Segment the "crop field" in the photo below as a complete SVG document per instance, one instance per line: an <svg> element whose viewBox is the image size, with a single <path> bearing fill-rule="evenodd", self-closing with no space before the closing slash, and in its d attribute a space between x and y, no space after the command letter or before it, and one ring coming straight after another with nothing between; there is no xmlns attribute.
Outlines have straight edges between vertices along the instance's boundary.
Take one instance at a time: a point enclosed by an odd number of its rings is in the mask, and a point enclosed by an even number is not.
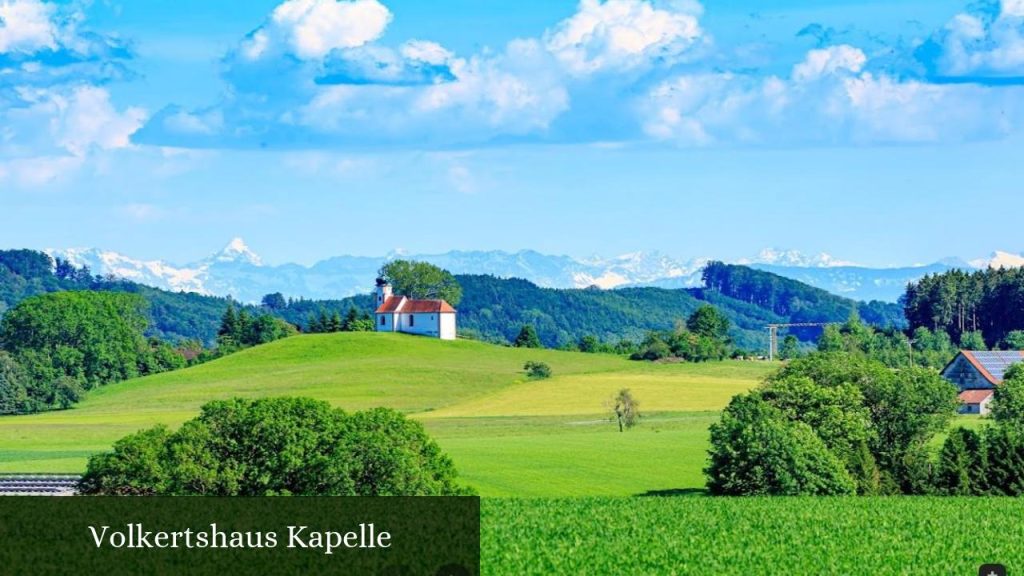
<svg viewBox="0 0 1024 576"><path fill-rule="evenodd" d="M1024 566L1024 501L1017 499L979 498L674 498L493 499L483 500L482 547L483 573L492 575L557 574L765 574L973 575L983 563L996 562L1012 566Z"/></svg>

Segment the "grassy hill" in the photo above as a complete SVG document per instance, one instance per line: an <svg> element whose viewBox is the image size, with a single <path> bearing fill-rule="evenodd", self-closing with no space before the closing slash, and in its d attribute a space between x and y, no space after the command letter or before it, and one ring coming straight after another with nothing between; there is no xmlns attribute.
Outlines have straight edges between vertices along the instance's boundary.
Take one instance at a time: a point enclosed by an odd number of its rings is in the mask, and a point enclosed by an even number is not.
<svg viewBox="0 0 1024 576"><path fill-rule="evenodd" d="M193 368L119 383L95 390L72 410L34 415L0 417L0 472L81 472L89 455L109 448L114 439L159 422L173 427L194 416L203 403L217 398L295 395L315 397L352 410L378 406L393 407L421 420L454 460L464 479L485 495L532 496L587 495L624 495L701 486L708 424L733 395L753 387L772 367L764 363L654 364L630 361L617 356L509 348L469 341L448 342L395 334L343 333L299 336L257 347ZM605 403L616 390L631 387L648 417L637 429L621 435L605 414ZM528 382L521 366L528 360L546 361L553 369L553 379Z"/></svg>

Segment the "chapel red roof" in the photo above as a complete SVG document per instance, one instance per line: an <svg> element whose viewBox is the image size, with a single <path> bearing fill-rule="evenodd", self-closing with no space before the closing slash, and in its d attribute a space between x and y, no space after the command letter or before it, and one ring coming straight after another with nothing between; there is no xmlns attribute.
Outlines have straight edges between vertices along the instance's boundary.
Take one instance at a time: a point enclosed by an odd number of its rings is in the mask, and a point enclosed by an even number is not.
<svg viewBox="0 0 1024 576"><path fill-rule="evenodd" d="M454 313L457 311L444 300L437 299L429 300L415 300L400 296L391 296L376 310L376 314L389 313Z"/></svg>
<svg viewBox="0 0 1024 576"><path fill-rule="evenodd" d="M402 303L407 300L404 296L390 296L376 310L376 314L385 313L393 313L397 312Z"/></svg>

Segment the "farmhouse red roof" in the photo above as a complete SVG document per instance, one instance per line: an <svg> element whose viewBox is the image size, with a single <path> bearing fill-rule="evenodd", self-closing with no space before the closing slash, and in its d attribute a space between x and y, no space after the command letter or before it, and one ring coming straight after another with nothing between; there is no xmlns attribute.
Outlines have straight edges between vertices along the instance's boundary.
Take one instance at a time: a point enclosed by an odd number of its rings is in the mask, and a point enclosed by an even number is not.
<svg viewBox="0 0 1024 576"><path fill-rule="evenodd" d="M394 296L387 299L375 312L379 314L384 313L454 313L457 311L445 301L440 299L430 300L416 300L410 299L400 296Z"/></svg>
<svg viewBox="0 0 1024 576"><path fill-rule="evenodd" d="M959 394L959 398L963 404L980 404L993 395L993 391L989 389L983 390L965 390Z"/></svg>

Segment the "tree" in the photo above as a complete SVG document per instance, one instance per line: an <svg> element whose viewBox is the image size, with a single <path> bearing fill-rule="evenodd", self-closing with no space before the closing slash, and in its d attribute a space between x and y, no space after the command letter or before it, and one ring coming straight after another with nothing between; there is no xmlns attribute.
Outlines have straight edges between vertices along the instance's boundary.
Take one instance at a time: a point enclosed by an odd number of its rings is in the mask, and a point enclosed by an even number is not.
<svg viewBox="0 0 1024 576"><path fill-rule="evenodd" d="M221 319L220 326L217 333L219 346L241 345L241 327L233 303L229 301L228 305Z"/></svg>
<svg viewBox="0 0 1024 576"><path fill-rule="evenodd" d="M349 418L347 443L350 448L354 494L362 496L397 496L412 495L439 496L466 494L470 492L456 483L457 472L452 461L426 433L422 424L407 418L399 412L384 408L353 413Z"/></svg>
<svg viewBox="0 0 1024 576"><path fill-rule="evenodd" d="M354 306L350 306L341 326L341 330L347 332L356 331L356 324L359 320L358 312Z"/></svg>
<svg viewBox="0 0 1024 576"><path fill-rule="evenodd" d="M845 350L846 346L840 330L836 325L826 325L817 343L817 350L820 352L839 352Z"/></svg>
<svg viewBox="0 0 1024 576"><path fill-rule="evenodd" d="M972 430L959 427L951 431L941 450L936 476L936 487L940 493L955 496L984 495L987 491L987 456L985 452L982 437Z"/></svg>
<svg viewBox="0 0 1024 576"><path fill-rule="evenodd" d="M527 361L524 365L524 369L527 373L527 376L531 379L546 379L551 377L552 371L549 365L543 362L531 361Z"/></svg>
<svg viewBox="0 0 1024 576"><path fill-rule="evenodd" d="M988 350L983 336L980 331L971 331L969 332L964 332L961 336L961 348L967 350L981 351Z"/></svg>
<svg viewBox="0 0 1024 576"><path fill-rule="evenodd" d="M467 492L455 483L456 473L451 461L426 434L422 425L393 410L379 409L349 414L322 401L300 398L267 398L256 400L235 399L204 404L199 415L171 434L162 426L134 434L116 443L113 451L91 457L80 487L85 494L135 494L251 496L284 495L453 495Z"/></svg>
<svg viewBox="0 0 1024 576"><path fill-rule="evenodd" d="M755 395L740 395L733 398L719 421L711 426L710 465L705 469L708 489L713 495L850 495L855 493L856 486L843 463L822 441L807 424L789 419L763 399Z"/></svg>
<svg viewBox="0 0 1024 576"><path fill-rule="evenodd" d="M282 293L276 292L264 296L262 300L262 305L271 310L278 311L287 308L288 304Z"/></svg>
<svg viewBox="0 0 1024 576"><path fill-rule="evenodd" d="M622 432L626 429L632 429L638 422L640 415L638 408L639 404L633 396L629 389L621 389L612 401L612 410L617 420L619 431Z"/></svg>
<svg viewBox="0 0 1024 576"><path fill-rule="evenodd" d="M580 352L589 353L601 352L601 343L599 339L592 335L584 335L579 341L578 348Z"/></svg>
<svg viewBox="0 0 1024 576"><path fill-rule="evenodd" d="M986 479L990 494L1000 496L1019 496L1024 495L1024 431L1017 426L1001 423L985 428L984 438L986 458Z"/></svg>
<svg viewBox="0 0 1024 576"><path fill-rule="evenodd" d="M957 389L932 370L914 368L894 372L881 363L856 354L844 353L816 353L791 362L769 378L767 386L793 378L808 378L818 386L829 388L852 386L858 390L863 399L863 406L870 418L871 435L867 441L881 473L884 489L895 492L914 493L923 486L921 479L930 473L926 470L931 464L927 457L927 446L936 433L943 431L958 409Z"/></svg>
<svg viewBox="0 0 1024 576"><path fill-rule="evenodd" d="M787 378L772 380L752 393L766 401L788 419L807 424L832 452L844 462L853 479L857 482L859 493L870 494L877 490L879 472L873 456L868 448L873 438L872 422L860 391L854 384L844 383L834 386L822 386L807 377L792 376Z"/></svg>
<svg viewBox="0 0 1024 576"><path fill-rule="evenodd" d="M523 325L513 343L514 347L525 348L541 348L542 345L535 329L531 324Z"/></svg>
<svg viewBox="0 0 1024 576"><path fill-rule="evenodd" d="M686 326L689 331L700 336L718 340L723 340L727 338L730 325L729 319L716 308L709 305L703 305L687 318Z"/></svg>
<svg viewBox="0 0 1024 576"><path fill-rule="evenodd" d="M394 260L384 265L378 272L379 277L389 282L393 287L396 293L405 295L414 299L443 299L453 306L458 305L462 298L462 290L459 284L451 273L434 265L424 262L401 260Z"/></svg>
<svg viewBox="0 0 1024 576"><path fill-rule="evenodd" d="M325 332L329 333L333 333L341 331L343 322L340 315L336 310L327 317L326 326Z"/></svg>
<svg viewBox="0 0 1024 576"><path fill-rule="evenodd" d="M86 472L81 479L79 489L86 494L127 495L152 495L165 493L167 486L168 472L165 467L169 459L167 442L171 434L166 427L161 425L131 434L115 442L111 452L95 455L90 458Z"/></svg>
<svg viewBox="0 0 1024 576"><path fill-rule="evenodd" d="M992 418L997 422L1012 426L1024 426L1024 368L1019 364L1015 364L1005 372L1003 384L994 388L991 409Z"/></svg>
<svg viewBox="0 0 1024 576"><path fill-rule="evenodd" d="M784 339L779 354L781 359L788 360L797 358L800 354L799 341L796 336L789 334Z"/></svg>
<svg viewBox="0 0 1024 576"><path fill-rule="evenodd" d="M25 370L10 354L4 351L0 351L0 415L21 413L31 411L31 406L26 388L28 378Z"/></svg>
<svg viewBox="0 0 1024 576"><path fill-rule="evenodd" d="M77 291L47 294L28 298L7 312L0 323L0 348L10 353L26 372L26 392L40 408L55 403L63 405L86 389L138 376L141 359L150 352L143 333L148 324L145 301L135 294Z"/></svg>
<svg viewBox="0 0 1024 576"><path fill-rule="evenodd" d="M1024 350L1024 330L1014 330L1009 332L1003 341L1002 346L1004 349L1011 350Z"/></svg>

